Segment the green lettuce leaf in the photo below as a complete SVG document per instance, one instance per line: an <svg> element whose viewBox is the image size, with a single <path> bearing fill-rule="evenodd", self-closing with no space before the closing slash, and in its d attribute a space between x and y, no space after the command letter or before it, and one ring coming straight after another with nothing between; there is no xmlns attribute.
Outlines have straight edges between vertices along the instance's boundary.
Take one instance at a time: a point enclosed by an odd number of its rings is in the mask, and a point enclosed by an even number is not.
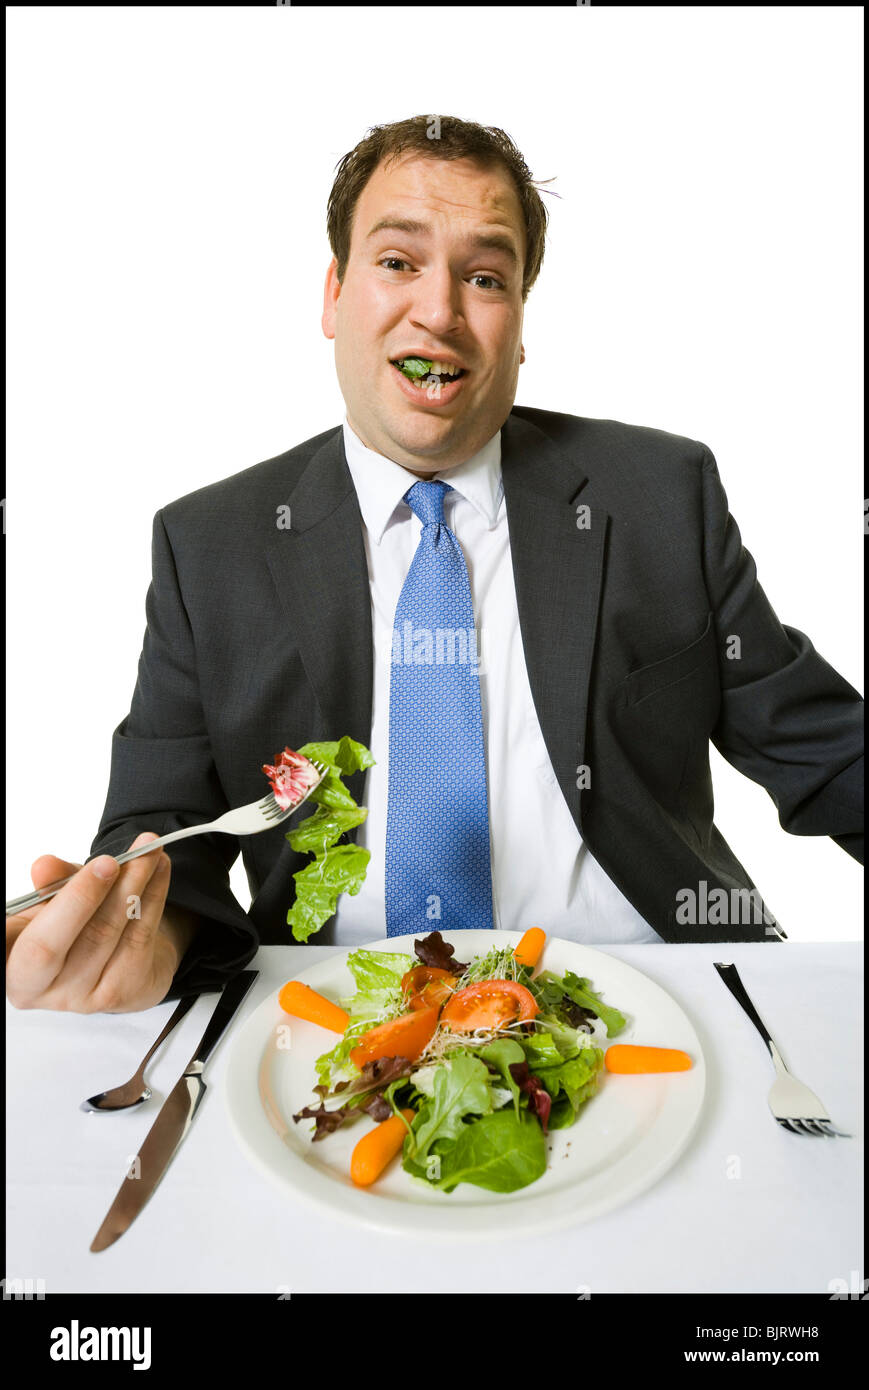
<svg viewBox="0 0 869 1390"><path fill-rule="evenodd" d="M432 1079L431 1094L419 1111L413 1123L413 1139L405 1142L411 1145L409 1153L418 1167L423 1167L431 1145L437 1140L455 1138L461 1130L463 1117L468 1114L482 1115L491 1113L493 1108L488 1071L484 1063L477 1058L464 1053L454 1053L449 1060L438 1065ZM414 1084L419 1085L414 1076Z"/></svg>
<svg viewBox="0 0 869 1390"><path fill-rule="evenodd" d="M338 1080L353 1080L360 1075L360 1071L350 1059L348 1054L358 1041L358 1037L351 1034L345 1034L333 1049L319 1057L315 1063L318 1085L325 1085L330 1091Z"/></svg>
<svg viewBox="0 0 869 1390"><path fill-rule="evenodd" d="M550 971L543 971L532 981L527 983L541 1010L564 1026L563 1003L565 999L591 1010L604 1022L608 1036L614 1036L626 1026L626 1019L618 1010L603 1003L602 999L592 991L590 980L576 976L573 972L567 970L561 980Z"/></svg>
<svg viewBox="0 0 869 1390"><path fill-rule="evenodd" d="M340 999L341 1005L349 1014L352 1022L362 1019L382 1018L384 1014L399 1013L401 1004L401 979L416 963L415 958L405 953L378 952L360 948L350 954L347 964L357 986L356 993L352 996Z"/></svg>
<svg viewBox="0 0 869 1390"><path fill-rule="evenodd" d="M321 853L334 844L348 830L364 822L367 817L367 809L356 806L348 807L330 807L322 804L316 811L286 836L292 848L298 852Z"/></svg>
<svg viewBox="0 0 869 1390"><path fill-rule="evenodd" d="M293 876L297 886L296 898L286 917L295 940L304 941L321 927L335 912L339 893L346 892L353 896L358 893L364 880L371 851L352 844L330 847L312 863Z"/></svg>
<svg viewBox="0 0 869 1390"><path fill-rule="evenodd" d="M591 981L586 978L580 978L570 971L566 971L563 978L565 990L573 1001L581 1006L592 1009L604 1023L609 1037L614 1036L626 1027L626 1019L618 1009L604 1004L600 997L591 990Z"/></svg>
<svg viewBox="0 0 869 1390"><path fill-rule="evenodd" d="M407 377L413 380L423 377L429 373L432 365L432 361L414 358L404 360L403 364L400 369Z"/></svg>
<svg viewBox="0 0 869 1390"><path fill-rule="evenodd" d="M343 834L362 823L367 818L367 808L359 807L341 779L372 766L375 760L364 745L346 736L337 741L308 743L296 751L327 765L327 771L320 784L310 793L309 800L315 804L315 811L285 836L296 853L314 853L314 861L295 874L296 896L287 916L294 940L305 941L333 916L341 893L357 894L364 880L370 858L369 850L353 844L336 844Z"/></svg>
<svg viewBox="0 0 869 1390"><path fill-rule="evenodd" d="M531 1071L538 1072L541 1067L561 1065L564 1058L553 1036L548 1031L524 1035L517 1040Z"/></svg>
<svg viewBox="0 0 869 1390"><path fill-rule="evenodd" d="M509 1069L510 1065L524 1061L525 1055L518 1041L505 1038L495 1040L479 1050L480 1057L496 1066L505 1083L512 1093L514 1109L518 1115L521 1092Z"/></svg>
<svg viewBox="0 0 869 1390"><path fill-rule="evenodd" d="M364 770L374 765L373 756L365 746L344 735L340 741L317 742L309 743L296 751L306 757L320 761L334 768L345 775L350 775L358 771ZM314 792L311 799L317 798Z"/></svg>
<svg viewBox="0 0 869 1390"><path fill-rule="evenodd" d="M537 1118L524 1109L517 1114L511 1106L462 1125L455 1142L438 1146L436 1151L440 1161L440 1178L430 1184L449 1193L460 1183L465 1182L496 1192L512 1192L535 1182L546 1171L546 1148L542 1128Z"/></svg>
<svg viewBox="0 0 869 1390"><path fill-rule="evenodd" d="M549 1121L549 1128L566 1127L574 1122L582 1105L598 1091L604 1064L604 1051L596 1047L587 1047L577 1056L550 1067L536 1067L534 1072L552 1098L553 1106ZM567 1104L559 1104L564 1099Z"/></svg>

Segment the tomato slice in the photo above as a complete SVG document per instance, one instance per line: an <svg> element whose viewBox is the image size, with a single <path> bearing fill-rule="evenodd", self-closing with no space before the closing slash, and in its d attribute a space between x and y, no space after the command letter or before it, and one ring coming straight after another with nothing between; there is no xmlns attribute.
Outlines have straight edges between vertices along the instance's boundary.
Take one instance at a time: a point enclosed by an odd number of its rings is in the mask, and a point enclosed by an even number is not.
<svg viewBox="0 0 869 1390"><path fill-rule="evenodd" d="M424 1050L436 1030L439 1012L436 1006L408 1013L373 1028L362 1035L358 1045L350 1051L350 1059L361 1069L366 1063L382 1057L402 1056L411 1061L416 1059Z"/></svg>
<svg viewBox="0 0 869 1390"><path fill-rule="evenodd" d="M456 975L444 969L422 965L412 969L406 973L401 982L402 989L408 996L408 1007L414 1011L419 1011L432 1006L439 1007L449 999L454 991Z"/></svg>
<svg viewBox="0 0 869 1390"><path fill-rule="evenodd" d="M539 1008L531 992L518 982L503 980L486 980L468 986L456 992L442 1010L441 1022L455 1032L469 1032L478 1029L496 1029L514 1021L524 1022L535 1017Z"/></svg>

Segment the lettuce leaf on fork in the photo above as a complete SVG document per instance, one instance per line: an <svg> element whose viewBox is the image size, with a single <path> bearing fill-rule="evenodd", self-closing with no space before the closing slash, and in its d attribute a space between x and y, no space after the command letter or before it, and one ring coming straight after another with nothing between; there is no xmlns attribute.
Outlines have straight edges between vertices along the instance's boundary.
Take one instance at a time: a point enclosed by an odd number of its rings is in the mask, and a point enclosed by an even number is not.
<svg viewBox="0 0 869 1390"><path fill-rule="evenodd" d="M338 841L345 832L361 824L367 818L367 809L357 804L343 783L342 777L368 768L375 763L370 751L363 745L346 736L340 740L307 744L297 750L303 756L327 764L328 771L318 786L310 793L309 800L317 805L315 811L284 837L297 852L314 854L313 861L294 875L296 898L286 917L296 941L305 941L333 915L340 893L358 894L366 874L371 852L354 844L338 845Z"/></svg>

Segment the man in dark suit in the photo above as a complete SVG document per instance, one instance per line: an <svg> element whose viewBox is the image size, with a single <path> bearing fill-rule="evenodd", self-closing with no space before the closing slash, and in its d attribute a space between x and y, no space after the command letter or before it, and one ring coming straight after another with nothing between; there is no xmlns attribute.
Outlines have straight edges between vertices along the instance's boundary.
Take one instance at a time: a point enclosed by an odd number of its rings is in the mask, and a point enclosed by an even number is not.
<svg viewBox="0 0 869 1390"><path fill-rule="evenodd" d="M347 420L277 457L173 502L155 517L147 631L130 713L114 733L111 784L91 860L52 901L7 922L8 994L17 1006L93 1010L145 1008L170 995L216 986L249 961L259 943L286 942L294 873L307 861L286 843L286 825L246 838L200 835L98 877L133 840L208 821L263 794L262 764L287 744L350 736L380 752L376 770L348 779L356 800L370 799L372 905L370 937L402 929L395 885L411 882L421 846L412 829L431 773L420 750L417 791L407 783L412 735L452 738L443 710L461 698L462 766L489 769L451 794L449 758L437 831L460 846L482 830L486 871L457 884L455 898L492 925L511 926L510 901L522 892L522 816L536 805L558 853L532 870L552 883L568 924L581 900L609 904L589 940L781 940L781 934L748 874L714 825L708 744L770 792L787 832L830 836L862 864L862 701L801 633L777 621L729 511L713 455L703 443L659 430L515 406L524 302L541 265L546 214L521 156L505 135L463 122L416 118L371 132L342 162L330 199L324 331L334 342ZM481 712L478 688L442 670L411 677L411 728L400 728L395 683L388 730L378 680L378 614L434 594L454 613L472 595L474 624L522 636L495 647L500 681L490 678ZM247 914L230 891L228 870L241 850L253 899ZM36 886L78 868L46 855L33 866ZM432 373L420 387L395 364L425 356ZM341 908L314 941L340 942ZM522 773L536 759L545 781L529 786ZM540 924L566 935L556 909ZM442 769L448 741L426 751ZM134 894L142 912L131 921L123 909ZM519 732L509 721L524 698Z"/></svg>

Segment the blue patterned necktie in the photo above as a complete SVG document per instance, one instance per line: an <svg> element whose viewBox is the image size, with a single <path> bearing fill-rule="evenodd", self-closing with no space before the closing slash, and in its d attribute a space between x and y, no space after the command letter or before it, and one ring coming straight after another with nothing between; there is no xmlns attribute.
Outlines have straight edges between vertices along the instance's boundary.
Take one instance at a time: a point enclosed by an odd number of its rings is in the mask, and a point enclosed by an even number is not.
<svg viewBox="0 0 869 1390"><path fill-rule="evenodd" d="M488 807L476 635L468 574L458 539L444 523L443 503L449 484L421 481L412 486L403 498L422 522L422 534L395 611L390 689L388 799L385 863L385 899L388 936L442 929L493 928Z"/></svg>

